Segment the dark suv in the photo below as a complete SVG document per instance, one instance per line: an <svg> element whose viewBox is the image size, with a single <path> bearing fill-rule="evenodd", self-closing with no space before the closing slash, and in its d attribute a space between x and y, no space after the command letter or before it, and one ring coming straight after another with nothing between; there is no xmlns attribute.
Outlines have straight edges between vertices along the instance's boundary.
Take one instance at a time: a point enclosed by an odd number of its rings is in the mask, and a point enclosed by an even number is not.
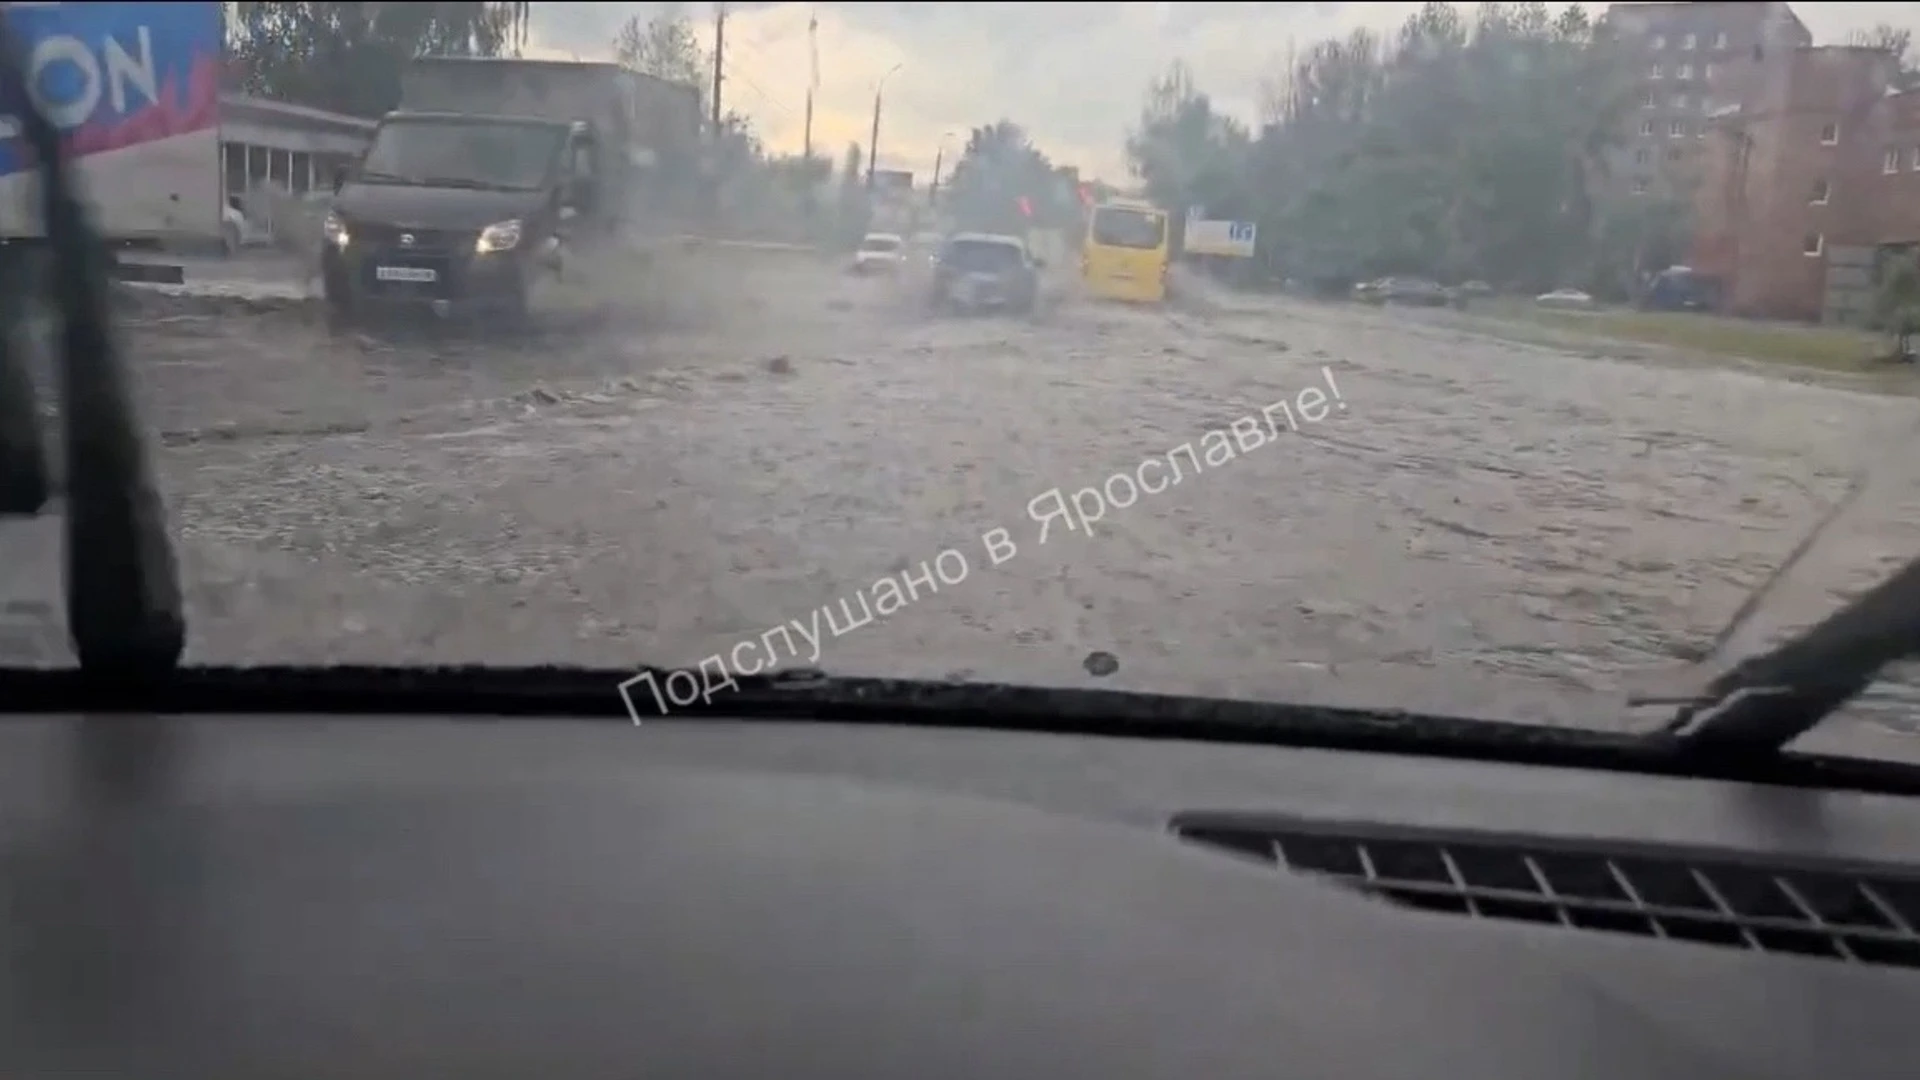
<svg viewBox="0 0 1920 1080"><path fill-rule="evenodd" d="M997 310L1024 313L1033 312L1038 299L1038 271L1045 263L1031 256L1024 241L1014 236L980 233L957 233L947 239L937 253L930 305L933 309L966 312Z"/></svg>

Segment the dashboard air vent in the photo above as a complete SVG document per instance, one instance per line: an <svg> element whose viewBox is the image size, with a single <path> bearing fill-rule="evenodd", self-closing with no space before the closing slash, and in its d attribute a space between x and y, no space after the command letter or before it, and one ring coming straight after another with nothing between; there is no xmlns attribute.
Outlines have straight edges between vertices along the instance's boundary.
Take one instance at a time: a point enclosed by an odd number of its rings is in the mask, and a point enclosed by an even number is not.
<svg viewBox="0 0 1920 1080"><path fill-rule="evenodd" d="M1514 920L1777 953L1791 953L1867 964L1920 969L1920 874L1895 869L1761 864L1700 852L1641 846L1572 845L1565 841L1432 831L1356 828L1315 823L1259 823L1238 819L1191 816L1175 820L1172 830L1183 839L1331 880L1403 906L1473 917Z"/></svg>

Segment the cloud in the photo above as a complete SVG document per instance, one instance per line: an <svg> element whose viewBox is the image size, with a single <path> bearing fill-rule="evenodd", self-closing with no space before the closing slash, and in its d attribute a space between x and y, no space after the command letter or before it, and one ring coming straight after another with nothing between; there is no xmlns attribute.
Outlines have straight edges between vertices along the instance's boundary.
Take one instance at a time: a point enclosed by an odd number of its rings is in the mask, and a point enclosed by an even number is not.
<svg viewBox="0 0 1920 1080"><path fill-rule="evenodd" d="M1256 120L1262 78L1282 68L1290 44L1299 49L1358 28L1391 30L1420 8L1419 3L1060 3L802 3L729 5L723 103L748 115L771 148L796 153L802 144L809 65L807 18L817 11L820 85L815 97L814 147L837 160L848 142L868 143L876 85L886 74L879 155L882 166L928 172L947 132L955 149L970 128L1005 118L1019 122L1051 157L1096 176L1124 176L1124 141L1147 83L1178 58L1193 67L1197 82L1221 107L1249 121ZM604 60L620 24L630 17L648 18L667 5L654 3L540 3L533 5L534 53ZM1821 43L1880 22L1920 28L1920 3L1804 3L1796 10ZM712 42L712 4L684 4L681 9L703 23L704 39Z"/></svg>

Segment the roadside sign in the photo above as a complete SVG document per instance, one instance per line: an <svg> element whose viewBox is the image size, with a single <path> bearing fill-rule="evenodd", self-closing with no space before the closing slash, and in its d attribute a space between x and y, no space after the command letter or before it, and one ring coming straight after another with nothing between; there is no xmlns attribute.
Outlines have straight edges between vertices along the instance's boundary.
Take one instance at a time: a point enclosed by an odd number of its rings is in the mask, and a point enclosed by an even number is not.
<svg viewBox="0 0 1920 1080"><path fill-rule="evenodd" d="M1249 221L1189 220L1186 228L1184 248L1188 253L1240 258L1253 258L1257 241L1257 223Z"/></svg>

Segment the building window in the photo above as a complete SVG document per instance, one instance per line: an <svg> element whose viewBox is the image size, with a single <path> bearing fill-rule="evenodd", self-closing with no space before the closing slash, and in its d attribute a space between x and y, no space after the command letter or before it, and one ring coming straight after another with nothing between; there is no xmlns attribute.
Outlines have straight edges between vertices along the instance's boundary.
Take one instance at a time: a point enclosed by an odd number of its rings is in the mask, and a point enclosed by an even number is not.
<svg viewBox="0 0 1920 1080"><path fill-rule="evenodd" d="M1719 49L1724 49L1728 47L1729 43L1729 39L1728 35L1724 30L1716 34L1714 41L1714 48Z"/></svg>
<svg viewBox="0 0 1920 1080"><path fill-rule="evenodd" d="M1649 79L1658 80L1664 76L1661 64L1656 63L1650 66L1649 75Z"/></svg>
<svg viewBox="0 0 1920 1080"><path fill-rule="evenodd" d="M1685 120L1676 119L1669 122L1669 137L1674 138L1680 138L1685 136L1687 132L1687 125Z"/></svg>
<svg viewBox="0 0 1920 1080"><path fill-rule="evenodd" d="M1901 155L1900 151L1896 149L1886 150L1883 156L1883 174L1894 174L1900 171Z"/></svg>
<svg viewBox="0 0 1920 1080"><path fill-rule="evenodd" d="M1640 135L1644 137L1651 137L1654 133L1654 121L1650 119L1641 121L1640 130Z"/></svg>
<svg viewBox="0 0 1920 1080"><path fill-rule="evenodd" d="M1649 182L1645 177L1634 178L1632 192L1637 195L1646 194L1649 188Z"/></svg>
<svg viewBox="0 0 1920 1080"><path fill-rule="evenodd" d="M1817 233L1807 235L1803 242L1803 254L1810 257L1817 257L1823 254L1824 248L1824 237Z"/></svg>
<svg viewBox="0 0 1920 1080"><path fill-rule="evenodd" d="M1693 69L1691 64L1680 64L1676 70L1675 77L1682 80L1691 79L1693 74Z"/></svg>
<svg viewBox="0 0 1920 1080"><path fill-rule="evenodd" d="M1920 172L1920 146L1915 146L1911 152L1911 168L1913 171Z"/></svg>
<svg viewBox="0 0 1920 1080"><path fill-rule="evenodd" d="M1684 36L1681 48L1687 51L1691 51L1697 48L1697 34L1689 33Z"/></svg>
<svg viewBox="0 0 1920 1080"><path fill-rule="evenodd" d="M1816 205L1825 205L1829 202L1830 190L1830 183L1823 178L1814 182L1810 203Z"/></svg>
<svg viewBox="0 0 1920 1080"><path fill-rule="evenodd" d="M230 196L248 191L247 149L244 144L230 141L222 144L224 161L225 189Z"/></svg>
<svg viewBox="0 0 1920 1080"><path fill-rule="evenodd" d="M1703 79L1711 81L1715 78L1717 68L1714 63L1709 62L1703 65L1702 70L1702 75Z"/></svg>
<svg viewBox="0 0 1920 1080"><path fill-rule="evenodd" d="M1666 160L1670 162L1677 162L1681 160L1683 156L1683 150L1679 147L1670 147L1666 153Z"/></svg>
<svg viewBox="0 0 1920 1080"><path fill-rule="evenodd" d="M1642 147L1634 150L1634 163L1637 165L1647 165L1650 161L1650 151L1646 148Z"/></svg>
<svg viewBox="0 0 1920 1080"><path fill-rule="evenodd" d="M1839 129L1837 124L1830 123L1822 126L1820 131L1819 140L1822 145L1835 145L1839 140Z"/></svg>
<svg viewBox="0 0 1920 1080"><path fill-rule="evenodd" d="M1684 110L1690 107L1691 101L1687 94L1682 93L1672 96L1672 108Z"/></svg>
<svg viewBox="0 0 1920 1080"><path fill-rule="evenodd" d="M1642 100L1642 107L1649 109L1657 108L1657 99L1656 94L1652 91L1648 91L1644 93Z"/></svg>
<svg viewBox="0 0 1920 1080"><path fill-rule="evenodd" d="M1650 47L1654 50L1660 50L1665 48L1666 42L1666 38L1662 35L1655 35L1651 38Z"/></svg>

